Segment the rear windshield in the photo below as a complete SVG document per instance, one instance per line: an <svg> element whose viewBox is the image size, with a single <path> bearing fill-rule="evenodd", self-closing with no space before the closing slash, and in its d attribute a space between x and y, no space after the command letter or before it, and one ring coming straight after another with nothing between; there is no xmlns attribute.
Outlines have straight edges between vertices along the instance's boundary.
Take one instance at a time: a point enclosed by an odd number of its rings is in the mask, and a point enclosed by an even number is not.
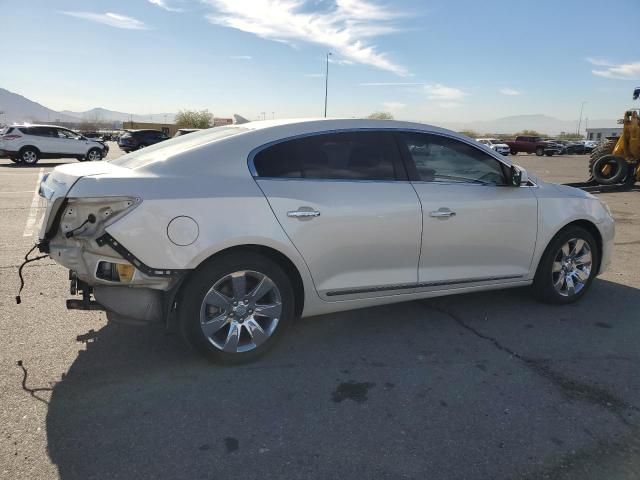
<svg viewBox="0 0 640 480"><path fill-rule="evenodd" d="M172 156L188 149L223 139L244 132L248 131L248 129L235 126L217 127L214 129L208 129L164 141L109 161L115 165L133 169L140 168L156 162L163 161Z"/></svg>

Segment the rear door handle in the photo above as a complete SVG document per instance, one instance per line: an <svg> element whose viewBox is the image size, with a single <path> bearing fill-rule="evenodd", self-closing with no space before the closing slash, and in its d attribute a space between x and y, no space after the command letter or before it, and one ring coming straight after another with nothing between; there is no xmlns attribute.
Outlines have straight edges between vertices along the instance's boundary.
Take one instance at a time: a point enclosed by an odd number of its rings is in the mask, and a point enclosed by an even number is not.
<svg viewBox="0 0 640 480"><path fill-rule="evenodd" d="M301 207L297 210L293 211L288 211L287 214L288 217L297 218L311 218L320 216L320 212L309 208L310 207Z"/></svg>
<svg viewBox="0 0 640 480"><path fill-rule="evenodd" d="M439 218L447 218L452 217L456 215L456 212L450 210L446 208L441 208L436 211L431 211L429 214L430 217Z"/></svg>

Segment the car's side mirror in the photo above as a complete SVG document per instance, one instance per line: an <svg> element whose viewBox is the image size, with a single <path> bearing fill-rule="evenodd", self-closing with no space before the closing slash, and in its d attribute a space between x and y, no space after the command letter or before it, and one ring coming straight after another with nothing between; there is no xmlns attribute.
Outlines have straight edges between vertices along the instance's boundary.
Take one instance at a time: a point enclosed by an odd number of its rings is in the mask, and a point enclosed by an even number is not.
<svg viewBox="0 0 640 480"><path fill-rule="evenodd" d="M520 187L518 186L524 185L528 183L528 175L525 169L521 167L516 165L512 165L510 175L510 184L515 187Z"/></svg>

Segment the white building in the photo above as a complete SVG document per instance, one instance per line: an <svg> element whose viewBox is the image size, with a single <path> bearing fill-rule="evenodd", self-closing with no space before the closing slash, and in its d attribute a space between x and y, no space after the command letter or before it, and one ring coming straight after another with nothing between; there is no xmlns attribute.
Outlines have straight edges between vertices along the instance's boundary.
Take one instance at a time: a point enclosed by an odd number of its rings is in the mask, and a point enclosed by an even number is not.
<svg viewBox="0 0 640 480"><path fill-rule="evenodd" d="M622 127L615 127L611 128L586 128L586 139L589 140L599 141L607 137L619 137L622 133Z"/></svg>

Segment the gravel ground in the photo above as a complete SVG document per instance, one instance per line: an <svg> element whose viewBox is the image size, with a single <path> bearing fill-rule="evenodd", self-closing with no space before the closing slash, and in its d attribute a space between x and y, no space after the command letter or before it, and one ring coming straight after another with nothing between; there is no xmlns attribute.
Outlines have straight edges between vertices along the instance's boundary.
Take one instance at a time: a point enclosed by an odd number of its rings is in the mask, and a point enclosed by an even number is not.
<svg viewBox="0 0 640 480"><path fill-rule="evenodd" d="M155 327L132 327L108 324L102 312L65 311L64 300L68 297L67 272L47 259L25 267L27 282L22 305L16 305L17 267L34 240L28 225L30 215L42 206L34 196L38 175L65 161L44 160L35 168L18 167L1 159L0 317L0 477L8 479L147 479L293 478L540 479L640 479L640 321L639 258L640 241L639 190L598 194L609 203L617 222L615 256L611 269L595 281L591 292L578 304L558 308L534 302L526 289L465 295L368 309L299 320L290 335L260 362L243 367L223 368L206 362L185 349L180 339ZM520 155L511 158L544 179L561 182L585 180L586 156L542 157ZM113 143L110 156L120 155Z"/></svg>

